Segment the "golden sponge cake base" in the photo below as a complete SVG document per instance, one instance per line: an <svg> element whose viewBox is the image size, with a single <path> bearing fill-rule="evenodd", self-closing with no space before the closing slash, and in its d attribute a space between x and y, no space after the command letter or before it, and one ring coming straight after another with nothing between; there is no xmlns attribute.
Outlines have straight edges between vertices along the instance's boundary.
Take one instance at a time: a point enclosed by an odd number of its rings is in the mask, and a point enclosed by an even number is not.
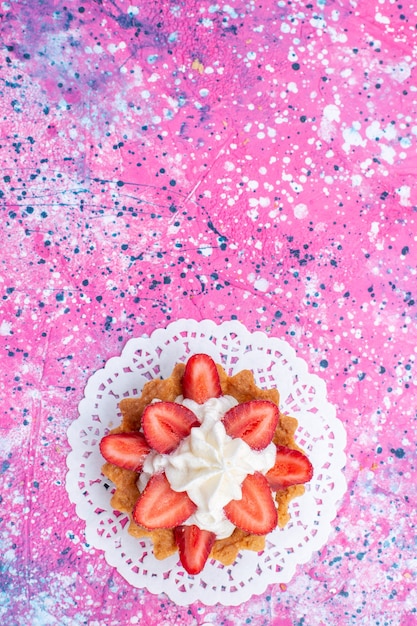
<svg viewBox="0 0 417 626"><path fill-rule="evenodd" d="M106 462L102 469L104 475L115 484L115 491L110 502L114 509L128 513L130 517L129 533L136 538L148 537L152 540L155 558L164 559L176 552L177 548L174 538L174 532L170 529L160 529L149 531L139 526L133 521L132 512L140 493L137 486L138 473L120 468ZM137 431L140 427L142 414L146 406L156 399L163 401L174 401L182 392L181 383L185 367L184 363L179 363L174 368L171 376L164 380L155 379L145 384L141 397L122 399L119 405L122 415L121 425L111 431L112 433ZM240 403L257 399L267 399L279 405L279 394L276 389L262 390L255 385L253 374L248 370L244 370L233 376L229 377L221 366L217 365L223 394L232 396ZM265 547L265 537L251 534L236 528L230 537L215 541L210 556L226 565L233 564L240 550L245 549L260 551ZM294 440L294 434L298 424L295 418L280 413L279 423L273 438L274 443L295 449L299 449ZM304 485L296 485L277 492L276 497L279 527L284 527L290 518L288 511L288 504L295 497L304 494Z"/></svg>

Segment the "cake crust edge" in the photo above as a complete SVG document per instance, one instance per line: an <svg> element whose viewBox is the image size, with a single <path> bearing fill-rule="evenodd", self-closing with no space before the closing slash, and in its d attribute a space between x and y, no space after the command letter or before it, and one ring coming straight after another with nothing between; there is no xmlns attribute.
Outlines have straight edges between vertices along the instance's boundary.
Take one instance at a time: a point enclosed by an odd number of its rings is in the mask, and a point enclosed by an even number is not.
<svg viewBox="0 0 417 626"><path fill-rule="evenodd" d="M173 529L160 529L149 531L139 526L133 521L132 512L140 493L136 483L138 478L137 472L120 468L106 462L101 469L103 473L116 487L111 499L111 506L116 510L129 514L130 521L128 533L137 538L150 538L153 544L153 551L156 558L160 560L167 558L177 551ZM138 431L141 424L141 417L145 407L155 399L163 401L174 401L182 392L181 383L186 364L178 363L174 368L170 377L163 379L154 379L144 385L141 396L121 399L119 406L122 416L121 424L109 432L113 433ZM269 400L279 406L279 393L276 388L262 389L255 384L253 373L249 370L243 370L232 376L228 376L223 367L217 364L223 395L232 395L239 403L257 399ZM265 548L265 536L254 535L236 528L230 537L216 540L209 556L226 565L231 565L235 560L240 550L251 550L259 552ZM294 438L298 423L297 419L280 412L280 418L273 439L275 444L299 450ZM290 518L288 507L291 500L303 494L305 490L304 485L296 485L276 492L275 497L278 513L278 527L283 528L288 522Z"/></svg>

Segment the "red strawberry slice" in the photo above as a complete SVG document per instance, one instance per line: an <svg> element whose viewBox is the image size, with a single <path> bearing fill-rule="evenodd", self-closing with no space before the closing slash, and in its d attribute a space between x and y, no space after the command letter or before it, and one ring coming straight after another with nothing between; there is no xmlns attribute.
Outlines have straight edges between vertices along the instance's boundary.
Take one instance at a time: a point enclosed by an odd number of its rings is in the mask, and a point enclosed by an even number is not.
<svg viewBox="0 0 417 626"><path fill-rule="evenodd" d="M196 506L189 497L186 492L175 492L171 487L164 473L160 473L152 476L136 504L133 511L133 518L137 524L149 530L161 528L173 528L183 523L196 510Z"/></svg>
<svg viewBox="0 0 417 626"><path fill-rule="evenodd" d="M174 533L175 540L179 550L180 560L184 568L189 574L194 575L200 573L204 567L216 538L215 533L205 530L201 530L198 526L194 525L185 526L183 525L175 528Z"/></svg>
<svg viewBox="0 0 417 626"><path fill-rule="evenodd" d="M182 381L183 394L185 398L191 399L200 404L202 404L211 398L222 396L222 391L219 376L216 365L212 358L205 354L194 354L187 362Z"/></svg>
<svg viewBox="0 0 417 626"><path fill-rule="evenodd" d="M158 452L167 454L173 451L178 445L182 439L189 435L191 428L201 424L195 414L188 408L174 402L155 402L145 408L141 421L145 437L149 445Z"/></svg>
<svg viewBox="0 0 417 626"><path fill-rule="evenodd" d="M143 465L144 460L150 449L143 435L140 433L129 432L131 433L124 433L110 434L106 436L101 440L99 445L100 451L105 460L119 467L139 472Z"/></svg>
<svg viewBox="0 0 417 626"><path fill-rule="evenodd" d="M272 440L273 435L277 426L279 417L279 411L277 405L272 402L265 400L253 400L238 405L227 411L222 420L226 431L229 436L243 439L252 449L261 450L265 448Z"/></svg>
<svg viewBox="0 0 417 626"><path fill-rule="evenodd" d="M276 461L274 466L266 475L269 485L274 492L292 485L303 484L311 480L313 473L313 467L307 456L300 451L277 445Z"/></svg>
<svg viewBox="0 0 417 626"><path fill-rule="evenodd" d="M273 500L271 490L265 477L259 471L252 474L248 474L242 484L242 498L239 500L233 500L224 507L224 511L227 517L234 525L243 530L255 534L263 535L268 533L276 527L278 519L277 510Z"/></svg>

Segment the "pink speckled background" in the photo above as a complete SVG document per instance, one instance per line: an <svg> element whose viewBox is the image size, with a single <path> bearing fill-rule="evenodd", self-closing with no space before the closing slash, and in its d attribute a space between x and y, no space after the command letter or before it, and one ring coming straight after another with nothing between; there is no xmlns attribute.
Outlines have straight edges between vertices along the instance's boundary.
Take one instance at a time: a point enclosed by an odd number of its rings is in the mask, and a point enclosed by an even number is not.
<svg viewBox="0 0 417 626"><path fill-rule="evenodd" d="M211 1L59 0L9 0L0 3L1 302L0 306L1 434L0 619L6 625L66 625L73 626L247 624L255 625L417 625L416 558L416 264L417 87L415 61L417 5L414 0ZM65 490L67 428L75 418L87 378L134 336L141 336L180 317L241 320L251 332L257 329L290 342L312 371L327 380L328 394L347 430L347 490L327 544L284 586L276 585L238 607L177 606L162 593L158 596L133 588L105 562L102 552L86 546L83 521L79 520Z"/></svg>

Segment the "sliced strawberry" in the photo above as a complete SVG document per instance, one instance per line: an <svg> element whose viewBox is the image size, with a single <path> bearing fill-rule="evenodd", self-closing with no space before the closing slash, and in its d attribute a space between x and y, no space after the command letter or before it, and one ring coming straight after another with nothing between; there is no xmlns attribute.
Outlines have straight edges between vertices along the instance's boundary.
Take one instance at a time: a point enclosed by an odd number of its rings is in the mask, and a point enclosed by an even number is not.
<svg viewBox="0 0 417 626"><path fill-rule="evenodd" d="M183 523L195 511L197 507L191 500L186 492L175 492L171 487L164 473L160 473L152 476L136 504L133 511L133 517L136 523L149 530L160 528L173 528Z"/></svg>
<svg viewBox="0 0 417 626"><path fill-rule="evenodd" d="M224 511L227 517L234 525L243 530L255 534L264 535L271 531L277 524L278 519L277 510L273 500L271 490L265 477L259 471L252 474L248 474L242 484L242 498L239 500L233 500L224 507Z"/></svg>
<svg viewBox="0 0 417 626"><path fill-rule="evenodd" d="M299 451L291 449L287 447L277 445L276 461L274 467L266 473L266 478L271 488L274 492L292 485L303 484L311 480L313 473L313 467L306 455Z"/></svg>
<svg viewBox="0 0 417 626"><path fill-rule="evenodd" d="M141 421L145 437L149 445L158 452L168 454L174 450L182 439L189 435L191 428L201 424L195 414L188 408L174 402L156 402L147 406L143 413Z"/></svg>
<svg viewBox="0 0 417 626"><path fill-rule="evenodd" d="M185 398L191 399L200 404L202 404L211 398L222 396L222 391L219 376L216 365L212 358L205 354L194 354L187 362L182 382L183 394Z"/></svg>
<svg viewBox="0 0 417 626"><path fill-rule="evenodd" d="M228 435L234 438L241 438L252 448L256 450L260 450L266 447L272 440L273 435L277 426L279 417L279 411L277 405L272 402L265 400L253 400L235 406L228 411L224 416L222 420L226 431Z"/></svg>
<svg viewBox="0 0 417 626"><path fill-rule="evenodd" d="M141 433L136 433L131 432L125 433L110 434L106 436L101 440L99 445L100 451L105 460L119 467L139 472L143 465L144 460L150 449L144 437Z"/></svg>
<svg viewBox="0 0 417 626"><path fill-rule="evenodd" d="M174 533L175 540L178 547L181 562L184 568L189 574L194 575L200 573L204 567L216 538L215 533L205 530L201 530L197 525L183 525L175 528Z"/></svg>

